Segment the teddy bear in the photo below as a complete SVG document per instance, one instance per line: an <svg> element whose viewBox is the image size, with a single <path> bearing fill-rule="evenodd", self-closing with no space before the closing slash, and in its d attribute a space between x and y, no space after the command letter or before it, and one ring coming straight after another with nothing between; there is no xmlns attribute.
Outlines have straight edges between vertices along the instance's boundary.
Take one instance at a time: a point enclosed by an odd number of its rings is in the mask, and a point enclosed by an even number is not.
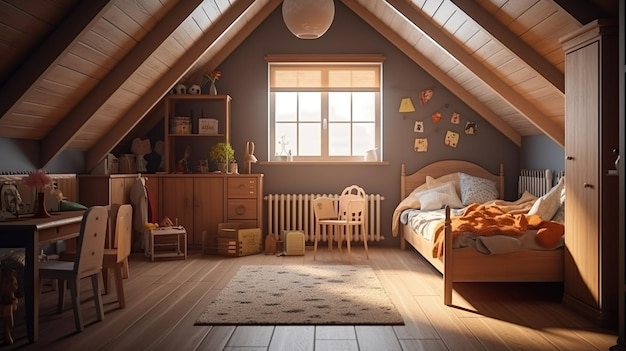
<svg viewBox="0 0 626 351"><path fill-rule="evenodd" d="M14 325L14 313L17 309L18 304L18 300L15 294L18 289L17 271L14 269L9 269L3 268L0 272L0 304L2 307L2 311L4 323L4 342L7 344L13 344L13 339L11 334L11 330Z"/></svg>

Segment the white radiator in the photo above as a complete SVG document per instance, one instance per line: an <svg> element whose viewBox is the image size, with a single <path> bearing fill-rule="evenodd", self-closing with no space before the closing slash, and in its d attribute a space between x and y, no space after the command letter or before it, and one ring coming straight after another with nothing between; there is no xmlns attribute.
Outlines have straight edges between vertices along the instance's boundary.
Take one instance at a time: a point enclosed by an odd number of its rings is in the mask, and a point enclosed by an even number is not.
<svg viewBox="0 0 626 351"><path fill-rule="evenodd" d="M553 171L549 169L521 169L518 184L518 191L520 196L525 191L527 191L538 197L539 197L547 193L553 187Z"/></svg>
<svg viewBox="0 0 626 351"><path fill-rule="evenodd" d="M310 241L314 241L315 228L315 221L314 210L311 204L312 200L320 196L331 197L338 201L340 194L271 194L264 197L267 202L268 224L268 232L276 235L282 240L281 236L284 231L293 230L299 230L305 232L305 240ZM381 207L381 201L385 199L380 195L369 194L367 197L367 204L368 210L367 217L366 230L368 234L368 241L380 241L384 239L380 231L381 225L380 213ZM323 227L320 238L321 241L327 241L328 234ZM361 240L361 233L357 231L353 237L353 240Z"/></svg>

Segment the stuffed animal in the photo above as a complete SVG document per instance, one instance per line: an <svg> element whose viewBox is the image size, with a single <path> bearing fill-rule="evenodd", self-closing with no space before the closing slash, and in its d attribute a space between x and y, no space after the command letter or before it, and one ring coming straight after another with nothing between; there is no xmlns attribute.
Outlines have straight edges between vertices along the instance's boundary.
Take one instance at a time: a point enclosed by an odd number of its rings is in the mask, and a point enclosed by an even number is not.
<svg viewBox="0 0 626 351"><path fill-rule="evenodd" d="M143 172L147 172L147 162L144 157L147 153L148 154L152 152L150 140L146 139L142 140L138 138L136 138L132 141L131 152L136 155L135 165L136 171L140 173Z"/></svg>
<svg viewBox="0 0 626 351"><path fill-rule="evenodd" d="M17 309L18 304L18 300L15 294L18 288L17 274L17 270L3 268L0 273L0 305L2 305L2 310L4 322L4 340L6 344L13 344L13 341L11 331L14 325L14 313Z"/></svg>
<svg viewBox="0 0 626 351"><path fill-rule="evenodd" d="M187 93L186 86L183 84L177 84L171 91L172 94L185 94Z"/></svg>
<svg viewBox="0 0 626 351"><path fill-rule="evenodd" d="M200 85L194 84L189 88L187 92L190 94L201 94L201 89Z"/></svg>

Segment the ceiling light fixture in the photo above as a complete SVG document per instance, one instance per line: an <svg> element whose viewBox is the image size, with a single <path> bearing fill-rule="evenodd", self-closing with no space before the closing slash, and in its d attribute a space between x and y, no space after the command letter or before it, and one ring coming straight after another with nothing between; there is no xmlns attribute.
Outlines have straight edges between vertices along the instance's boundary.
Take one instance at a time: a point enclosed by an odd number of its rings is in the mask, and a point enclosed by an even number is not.
<svg viewBox="0 0 626 351"><path fill-rule="evenodd" d="M282 6L282 12L284 21L289 30L297 37L301 39L316 39L322 36L329 28L332 23L334 17L335 9L333 0L284 0Z"/></svg>

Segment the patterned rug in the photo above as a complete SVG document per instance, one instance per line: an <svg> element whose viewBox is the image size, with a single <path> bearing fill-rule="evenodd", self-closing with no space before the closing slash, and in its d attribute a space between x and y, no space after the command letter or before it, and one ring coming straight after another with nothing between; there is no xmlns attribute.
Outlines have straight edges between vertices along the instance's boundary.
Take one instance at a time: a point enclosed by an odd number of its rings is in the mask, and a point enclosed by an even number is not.
<svg viewBox="0 0 626 351"><path fill-rule="evenodd" d="M365 265L290 266L275 266L271 265L249 266L244 265L198 318L194 325L388 325L399 325L404 324L402 317L391 301L371 268Z"/></svg>

